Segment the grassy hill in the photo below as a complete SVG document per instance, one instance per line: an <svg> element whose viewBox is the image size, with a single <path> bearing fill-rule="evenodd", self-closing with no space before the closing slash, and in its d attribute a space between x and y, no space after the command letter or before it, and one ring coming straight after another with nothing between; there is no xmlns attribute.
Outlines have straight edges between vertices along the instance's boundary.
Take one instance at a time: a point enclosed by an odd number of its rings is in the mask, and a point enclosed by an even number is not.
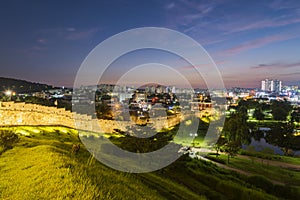
<svg viewBox="0 0 300 200"><path fill-rule="evenodd" d="M276 194L266 190L260 185L262 178L258 184L254 181L250 184L247 177L228 170L222 169L209 162L194 160L184 156L166 168L151 173L137 174L124 173L109 168L96 161L82 145L78 153L71 153L72 145L80 143L75 130L64 127L48 126L20 126L7 128L3 127L0 130L7 129L13 130L16 134L21 134L20 139L13 148L3 152L0 156L0 199L116 199L233 199L277 199ZM266 183L275 188L282 189L285 193L284 186L275 186L270 183Z"/></svg>
<svg viewBox="0 0 300 200"><path fill-rule="evenodd" d="M147 185L138 176L113 170L101 164L93 159L88 152L83 148L76 154L72 154L71 150L73 143L79 143L75 130L62 127L18 127L13 129L17 132L28 136L21 136L20 141L11 149L3 153L0 157L0 199L100 199L164 199L165 192L161 194ZM167 183L168 190L183 192L177 197L181 198L198 199L202 199L201 195L196 194L175 183ZM168 181L160 179L163 183Z"/></svg>

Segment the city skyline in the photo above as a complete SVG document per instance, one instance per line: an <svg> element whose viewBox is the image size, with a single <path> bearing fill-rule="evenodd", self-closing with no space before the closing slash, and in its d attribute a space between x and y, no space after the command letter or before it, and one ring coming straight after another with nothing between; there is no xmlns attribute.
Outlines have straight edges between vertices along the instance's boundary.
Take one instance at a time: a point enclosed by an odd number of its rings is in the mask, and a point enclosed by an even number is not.
<svg viewBox="0 0 300 200"><path fill-rule="evenodd" d="M298 56L300 45L300 13L300 3L296 1L266 1L254 2L230 0L224 1L138 1L90 2L86 3L62 1L47 1L43 2L33 1L15 1L2 3L0 39L1 76L14 78L60 86L72 86L76 73L84 59L93 48L109 37L132 28L147 27L165 27L181 32L189 36L201 44L216 63L222 75L226 88L238 86L252 88L260 88L260 81L266 78L282 80L284 85L299 85L299 70L300 60ZM187 63L170 54L154 51L143 51L141 52L134 52L116 61L108 71L105 80L114 80L118 72L139 64L147 63L153 60L170 65L183 74L190 72L191 68Z"/></svg>

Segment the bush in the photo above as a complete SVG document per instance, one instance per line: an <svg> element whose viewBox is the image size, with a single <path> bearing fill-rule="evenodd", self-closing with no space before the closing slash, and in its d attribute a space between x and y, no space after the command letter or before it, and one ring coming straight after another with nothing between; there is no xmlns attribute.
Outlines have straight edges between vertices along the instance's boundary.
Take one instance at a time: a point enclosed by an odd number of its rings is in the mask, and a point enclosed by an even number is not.
<svg viewBox="0 0 300 200"><path fill-rule="evenodd" d="M13 144L14 143L18 141L19 139L18 135L13 132L14 131L8 130L1 130L0 133L0 146L2 147L2 151L4 151L8 149L11 149Z"/></svg>

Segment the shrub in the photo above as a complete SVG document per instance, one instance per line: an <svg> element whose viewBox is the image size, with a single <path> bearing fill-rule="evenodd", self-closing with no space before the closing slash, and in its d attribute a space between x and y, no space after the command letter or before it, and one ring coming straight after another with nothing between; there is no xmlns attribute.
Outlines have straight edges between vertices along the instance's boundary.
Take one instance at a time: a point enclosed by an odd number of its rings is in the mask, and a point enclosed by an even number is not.
<svg viewBox="0 0 300 200"><path fill-rule="evenodd" d="M1 130L0 133L0 146L2 147L3 151L8 150L6 149L11 149L13 144L14 143L18 141L19 139L18 135L13 132L14 131L8 130Z"/></svg>

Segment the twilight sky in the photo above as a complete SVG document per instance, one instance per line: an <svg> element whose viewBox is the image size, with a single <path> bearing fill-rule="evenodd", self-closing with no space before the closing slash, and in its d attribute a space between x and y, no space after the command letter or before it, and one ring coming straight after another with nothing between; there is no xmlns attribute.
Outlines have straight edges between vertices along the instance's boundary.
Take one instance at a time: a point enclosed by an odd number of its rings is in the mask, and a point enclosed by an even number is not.
<svg viewBox="0 0 300 200"><path fill-rule="evenodd" d="M144 0L130 1L121 0L109 1L97 1L55 0L51 1L25 0L0 1L0 76L9 77L61 86L72 86L77 71L85 58L98 44L111 36L129 29L143 27L164 27L179 31L191 37L202 45L210 55L217 65L223 77L226 87L238 86L243 87L259 87L262 79L267 78L280 79L285 84L293 84L300 85L300 0L264 0L256 1L240 0L168 1L158 0L148 1ZM105 80L113 79L116 74L130 66L150 62L154 56L156 61L173 65L181 72L186 74L191 69L186 63L175 57L166 53L148 50L131 54L116 61L106 75Z"/></svg>

